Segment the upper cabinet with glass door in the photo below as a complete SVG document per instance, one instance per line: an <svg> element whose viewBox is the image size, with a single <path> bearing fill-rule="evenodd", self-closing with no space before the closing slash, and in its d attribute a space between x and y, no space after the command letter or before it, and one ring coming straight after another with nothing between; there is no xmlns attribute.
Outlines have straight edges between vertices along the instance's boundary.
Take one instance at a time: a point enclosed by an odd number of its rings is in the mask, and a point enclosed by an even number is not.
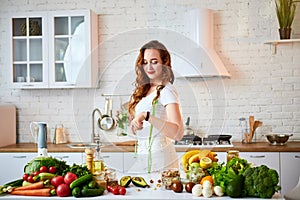
<svg viewBox="0 0 300 200"><path fill-rule="evenodd" d="M96 14L90 11L83 10L81 11L75 11L51 12L49 15L49 19L51 25L49 35L50 33L49 51L54 53L49 54L49 83L51 88L62 88L60 87L69 88L83 88L96 87L98 78L97 67L97 59L98 55L97 50L98 44L97 37L97 18Z"/></svg>
<svg viewBox="0 0 300 200"><path fill-rule="evenodd" d="M42 12L42 15L33 15L32 13L12 18L13 34L12 32L13 59L12 70L13 86L17 88L90 88L97 87L98 83L98 57L97 48L98 46L97 15L89 10L73 10L71 11L54 11Z"/></svg>
<svg viewBox="0 0 300 200"><path fill-rule="evenodd" d="M45 36L46 31L47 33L47 27L45 21L46 16L42 13L43 14L39 14L28 16L29 15L24 15L12 18L12 74L12 78L13 86L17 88L48 88L48 78L47 47L47 42Z"/></svg>

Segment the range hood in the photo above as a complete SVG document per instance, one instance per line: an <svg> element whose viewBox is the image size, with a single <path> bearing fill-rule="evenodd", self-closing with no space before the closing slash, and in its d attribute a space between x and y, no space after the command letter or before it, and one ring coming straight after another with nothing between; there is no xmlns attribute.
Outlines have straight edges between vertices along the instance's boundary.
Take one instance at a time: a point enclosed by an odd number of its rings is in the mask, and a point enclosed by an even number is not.
<svg viewBox="0 0 300 200"><path fill-rule="evenodd" d="M214 36L214 32L213 11L209 9L193 9L188 14L185 21L190 34L189 37L177 31L169 30L171 29L156 27L148 28L135 29L117 34L113 37L100 43L98 47L99 57L107 60L114 61L124 56L131 55L135 57L137 52L143 44L151 40L158 40L164 44L165 44L171 54L173 71L176 78L185 78L194 77L198 78L231 77L214 48L214 44L213 40ZM106 65L101 67L102 69L106 69ZM109 49L113 49L113 51L108 52ZM108 69L112 69L111 65ZM115 70L119 70L117 67Z"/></svg>
<svg viewBox="0 0 300 200"><path fill-rule="evenodd" d="M218 77L230 77L230 75L226 69L224 65L214 48L214 44L213 40L214 36L214 30L213 11L209 9L194 9L189 12L188 20L190 33L190 37L191 41L195 44L190 46L188 51L184 50L183 54L173 55L172 60L174 70L176 77L201 77L205 78Z"/></svg>

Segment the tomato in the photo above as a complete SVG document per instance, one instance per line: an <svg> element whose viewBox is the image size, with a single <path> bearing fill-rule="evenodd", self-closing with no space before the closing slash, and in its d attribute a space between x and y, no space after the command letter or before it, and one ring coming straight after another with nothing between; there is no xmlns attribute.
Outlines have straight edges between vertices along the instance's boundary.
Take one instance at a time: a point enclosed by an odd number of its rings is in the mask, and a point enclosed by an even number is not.
<svg viewBox="0 0 300 200"><path fill-rule="evenodd" d="M112 191L112 186L110 185L107 186L107 191L110 192Z"/></svg>
<svg viewBox="0 0 300 200"><path fill-rule="evenodd" d="M125 187L121 187L123 186L119 187L118 193L121 195L125 195L126 194L126 190Z"/></svg>
<svg viewBox="0 0 300 200"><path fill-rule="evenodd" d="M119 188L117 187L113 187L111 190L111 191L114 195L118 195L119 193Z"/></svg>
<svg viewBox="0 0 300 200"><path fill-rule="evenodd" d="M33 175L29 175L27 179L28 182L33 183L35 182L33 178L34 176Z"/></svg>
<svg viewBox="0 0 300 200"><path fill-rule="evenodd" d="M39 170L39 172L43 173L44 172L48 172L48 168L45 166L41 166Z"/></svg>
<svg viewBox="0 0 300 200"><path fill-rule="evenodd" d="M64 182L68 185L70 185L73 181L77 179L77 175L71 172L68 172L64 177Z"/></svg>
<svg viewBox="0 0 300 200"><path fill-rule="evenodd" d="M25 174L27 173L23 174L23 180L26 181L28 180L29 174Z"/></svg>
<svg viewBox="0 0 300 200"><path fill-rule="evenodd" d="M37 171L35 172L34 173L33 171L32 176L36 176L41 172Z"/></svg>
<svg viewBox="0 0 300 200"><path fill-rule="evenodd" d="M71 191L68 185L64 183L62 184L60 184L56 189L56 194L60 197L64 197L69 196L71 195Z"/></svg>
<svg viewBox="0 0 300 200"><path fill-rule="evenodd" d="M48 170L50 174L51 173L54 174L58 171L57 170L55 166L50 166Z"/></svg>
<svg viewBox="0 0 300 200"><path fill-rule="evenodd" d="M51 185L55 186L53 187L58 187L59 185L64 183L64 177L62 176L57 176L51 179Z"/></svg>

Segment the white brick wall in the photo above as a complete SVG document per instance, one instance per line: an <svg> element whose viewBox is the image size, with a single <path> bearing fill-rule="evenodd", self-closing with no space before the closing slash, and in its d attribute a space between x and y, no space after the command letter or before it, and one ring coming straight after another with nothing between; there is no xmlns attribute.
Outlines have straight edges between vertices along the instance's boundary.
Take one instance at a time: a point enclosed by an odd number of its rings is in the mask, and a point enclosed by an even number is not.
<svg viewBox="0 0 300 200"><path fill-rule="evenodd" d="M70 141L89 140L91 129L91 113L94 107L98 107L104 112L104 98L101 93L118 93L129 94L132 89L131 84L134 79L133 72L133 66L137 53L137 49L129 49L123 57L112 61L104 57L100 57L103 75L100 82L100 89L85 89L69 90L65 89L43 90L14 90L9 87L9 70L6 47L9 43L7 33L9 22L7 14L11 12L45 10L91 9L98 14L99 34L100 42L104 42L108 39L124 32L142 28L166 28L179 33L185 36L189 36L185 12L192 8L209 8L215 10L214 37L215 48L232 77L228 79L214 79L205 81L200 79L192 79L187 81L177 80L176 85L181 96L182 109L184 120L189 116L191 117L191 125L199 134L204 135L210 133L218 134L221 132L233 134L233 140L240 141L239 118L251 115L264 122L264 127L258 132L262 134L271 131L293 133L293 140L300 140L300 115L298 110L300 103L300 43L278 44L277 54L273 54L272 47L263 43L268 40L278 39L277 22L274 1L270 0L263 1L255 0L244 1L236 0L215 0L211 1L197 0L184 1L179 0L149 1L120 0L108 1L104 0L100 1L59 0L51 1L42 0L36 1L21 0L17 1L1 0L0 15L0 103L11 103L17 105L18 131L18 142L33 142L29 129L30 121L47 121L51 134L50 141L56 124L63 123L68 130ZM297 11L293 29L293 37L300 38L300 4ZM123 41L114 44L114 48L107 49L107 56L120 48L129 46L131 41ZM120 97L114 97L114 110L118 109L120 102ZM122 97L122 102L126 101L127 97Z"/></svg>

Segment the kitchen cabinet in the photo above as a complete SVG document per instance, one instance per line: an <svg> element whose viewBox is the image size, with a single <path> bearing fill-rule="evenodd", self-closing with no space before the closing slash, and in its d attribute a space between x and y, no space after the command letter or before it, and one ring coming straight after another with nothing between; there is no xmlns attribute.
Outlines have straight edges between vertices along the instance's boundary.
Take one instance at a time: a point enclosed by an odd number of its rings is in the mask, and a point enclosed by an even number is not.
<svg viewBox="0 0 300 200"><path fill-rule="evenodd" d="M104 152L106 153L102 153L103 161L104 159L104 164L106 167L116 169L117 172L121 172L122 173L123 171L124 153L120 152Z"/></svg>
<svg viewBox="0 0 300 200"><path fill-rule="evenodd" d="M43 88L47 87L48 79L47 73L48 69L47 56L48 52L47 29L48 28L46 22L47 14L43 12L38 12L34 13L24 13L17 16L13 16L11 21L12 25L10 30L12 31L10 34L12 43L11 50L12 54L11 62L12 60L11 69L11 75L13 87L17 88L22 87L34 87Z"/></svg>
<svg viewBox="0 0 300 200"><path fill-rule="evenodd" d="M97 15L89 10L74 10L70 11L47 11L37 13L33 12L14 15L11 18L12 28L10 33L12 44L11 49L11 72L12 84L14 88L20 88L24 89L33 88L90 88L97 87L98 69L97 50L98 44L97 19Z"/></svg>
<svg viewBox="0 0 300 200"><path fill-rule="evenodd" d="M124 173L129 172L127 171L131 169L131 168L136 162L137 157L136 156L134 152L128 152L124 153L124 165L123 170L124 168ZM183 152L179 152L177 153L178 159L178 164L180 171L180 173L183 173L183 168L181 166L181 156L185 153Z"/></svg>
<svg viewBox="0 0 300 200"><path fill-rule="evenodd" d="M277 152L240 152L239 155L239 157L246 159L248 162L252 163L253 166L265 165L270 168L275 169L279 174L280 170L279 157L279 153Z"/></svg>
<svg viewBox="0 0 300 200"><path fill-rule="evenodd" d="M299 179L300 173L300 153L298 152L280 152L280 165L281 185L282 187L281 194L285 194L294 188L297 184Z"/></svg>
<svg viewBox="0 0 300 200"><path fill-rule="evenodd" d="M135 153L133 152L128 152L124 153L124 159L123 172L125 172L125 173L129 171L131 168L136 162L137 157Z"/></svg>
<svg viewBox="0 0 300 200"><path fill-rule="evenodd" d="M37 156L37 153L0 153L0 160L2 161L0 167L0 185L2 185L11 181L22 178L22 177L24 173L24 168L27 163L31 160Z"/></svg>
<svg viewBox="0 0 300 200"><path fill-rule="evenodd" d="M24 168L27 163L36 157L37 157L37 153L33 153L0 153L0 158L3 162L0 166L0 185L4 185L3 184L19 178L21 178L24 173ZM71 165L74 163L79 164L83 164L83 153L78 152L74 153L51 153L51 152L47 155L58 159L66 161L67 164Z"/></svg>
<svg viewBox="0 0 300 200"><path fill-rule="evenodd" d="M135 153L133 152L128 152L124 153L124 166L123 164L124 173L128 172L128 170L130 170L132 166L136 164L136 160L137 158ZM181 166L181 156L185 153L183 152L179 152L177 153L178 159L178 165L181 173L183 173L183 168Z"/></svg>
<svg viewBox="0 0 300 200"><path fill-rule="evenodd" d="M227 158L227 153L225 152L216 152L217 154L218 162L220 163L224 162L225 164L227 161L226 162Z"/></svg>
<svg viewBox="0 0 300 200"><path fill-rule="evenodd" d="M74 153L69 153L71 152L65 153L50 153L52 152L48 153L48 156L51 156L57 159L67 161L65 162L69 165L73 165L75 163L79 165L84 164L85 162L85 160L83 158L83 153L78 152Z"/></svg>

